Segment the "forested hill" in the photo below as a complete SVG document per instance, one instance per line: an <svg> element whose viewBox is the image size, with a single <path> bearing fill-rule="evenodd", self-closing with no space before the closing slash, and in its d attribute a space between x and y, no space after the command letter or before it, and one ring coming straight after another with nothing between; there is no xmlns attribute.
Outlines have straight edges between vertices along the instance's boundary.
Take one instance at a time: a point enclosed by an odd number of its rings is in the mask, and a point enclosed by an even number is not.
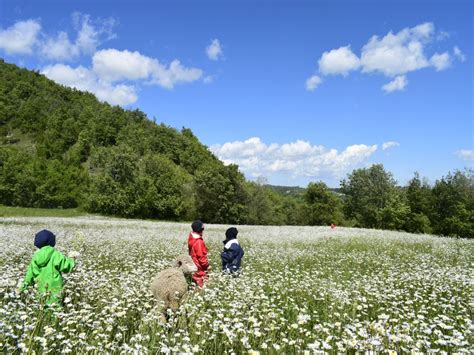
<svg viewBox="0 0 474 355"><path fill-rule="evenodd" d="M37 72L26 70L0 60L0 203L5 205L39 207L82 207L89 211L122 216L173 219L192 218L196 215L213 222L239 221L244 197L244 178L235 166L225 166L195 137L190 129L177 130L162 124L157 124L148 119L144 113L138 110L130 111L98 101L94 95L58 85Z"/></svg>

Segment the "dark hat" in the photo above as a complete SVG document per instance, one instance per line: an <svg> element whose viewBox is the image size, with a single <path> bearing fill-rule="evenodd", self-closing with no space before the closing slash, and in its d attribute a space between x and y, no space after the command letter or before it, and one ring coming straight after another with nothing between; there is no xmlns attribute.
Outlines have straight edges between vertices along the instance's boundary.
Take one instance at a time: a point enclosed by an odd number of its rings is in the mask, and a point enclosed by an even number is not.
<svg viewBox="0 0 474 355"><path fill-rule="evenodd" d="M35 246L40 249L44 246L49 246L54 247L55 245L55 235L50 231L45 229L36 233L34 243Z"/></svg>
<svg viewBox="0 0 474 355"><path fill-rule="evenodd" d="M226 237L226 240L236 239L237 238L238 230L234 227L230 227L232 228L227 229L225 233Z"/></svg>
<svg viewBox="0 0 474 355"><path fill-rule="evenodd" d="M204 225L202 221L200 220L195 220L191 225L193 232L200 232L204 230Z"/></svg>

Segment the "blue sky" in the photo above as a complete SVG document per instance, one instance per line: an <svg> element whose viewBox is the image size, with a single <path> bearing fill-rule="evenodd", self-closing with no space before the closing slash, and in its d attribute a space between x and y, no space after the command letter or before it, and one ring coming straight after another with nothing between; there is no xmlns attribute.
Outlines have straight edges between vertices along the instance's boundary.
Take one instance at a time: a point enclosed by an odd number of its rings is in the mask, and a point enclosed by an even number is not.
<svg viewBox="0 0 474 355"><path fill-rule="evenodd" d="M226 163L237 163L248 178L266 177L273 184L305 186L310 181L323 180L332 187L355 168L381 163L404 185L416 170L432 182L451 171L473 166L474 157L473 96L473 6L471 1L135 1L0 1L0 56L9 62L40 71L57 82L95 93L102 101L142 110L151 118L177 128L188 127Z"/></svg>

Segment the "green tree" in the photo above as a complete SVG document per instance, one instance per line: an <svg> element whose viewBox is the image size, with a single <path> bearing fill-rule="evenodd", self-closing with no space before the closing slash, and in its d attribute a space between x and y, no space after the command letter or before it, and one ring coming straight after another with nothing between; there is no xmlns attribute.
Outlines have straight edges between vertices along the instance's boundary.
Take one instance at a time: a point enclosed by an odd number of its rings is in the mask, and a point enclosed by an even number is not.
<svg viewBox="0 0 474 355"><path fill-rule="evenodd" d="M270 195L265 186L266 180L260 179L255 182L247 182L245 186L248 194L248 199L246 203L247 210L247 214L246 223L250 224L259 225L259 224L264 225L272 224L273 217L275 213L275 205L273 205L271 200Z"/></svg>
<svg viewBox="0 0 474 355"><path fill-rule="evenodd" d="M346 180L341 181L341 190L345 195L345 201L344 210L347 217L355 220L357 226L371 228L382 228L384 223L383 220L386 220L388 212L382 213L385 208L390 208L389 202L394 200L393 196L395 192L395 182L391 173L386 172L382 164L376 164L368 168L358 169L349 174Z"/></svg>
<svg viewBox="0 0 474 355"><path fill-rule="evenodd" d="M238 170L237 165L222 166L214 165L204 166L196 172L195 177L197 213L204 221L211 221L217 223L239 223L247 218L244 216L246 208L247 194L244 187L244 180L243 176Z"/></svg>
<svg viewBox="0 0 474 355"><path fill-rule="evenodd" d="M342 205L341 200L332 192L328 188L324 182L318 182L314 183L310 183L307 188L304 194L304 199L306 203L307 219L307 223L311 225L328 225L332 223L339 224L342 220L342 213L341 209Z"/></svg>
<svg viewBox="0 0 474 355"><path fill-rule="evenodd" d="M141 163L140 173L140 178L145 186L145 194L139 204L142 206L140 216L165 219L177 219L192 216L195 211L195 194L191 189L192 179L183 169L179 167L166 157L159 154L152 154L144 157Z"/></svg>
<svg viewBox="0 0 474 355"><path fill-rule="evenodd" d="M434 210L432 222L434 233L450 236L458 236L468 238L474 238L474 170L467 170L464 172L460 171L456 171L452 174L450 173L435 183L432 191L433 197L433 208Z"/></svg>
<svg viewBox="0 0 474 355"><path fill-rule="evenodd" d="M88 193L86 206L87 210L106 214L130 217L138 215L137 210L141 207L137 206L137 201L139 197L143 192L138 182L138 167L139 157L135 155L130 148L121 146L122 147L99 148L94 151L89 162L89 171L91 182Z"/></svg>
<svg viewBox="0 0 474 355"><path fill-rule="evenodd" d="M432 229L429 217L432 215L432 210L431 203L432 198L431 193L431 188L426 181L422 181L418 173L416 172L414 177L409 182L406 191L407 202L410 209L408 216L406 218L406 230L410 232L419 233L431 233Z"/></svg>

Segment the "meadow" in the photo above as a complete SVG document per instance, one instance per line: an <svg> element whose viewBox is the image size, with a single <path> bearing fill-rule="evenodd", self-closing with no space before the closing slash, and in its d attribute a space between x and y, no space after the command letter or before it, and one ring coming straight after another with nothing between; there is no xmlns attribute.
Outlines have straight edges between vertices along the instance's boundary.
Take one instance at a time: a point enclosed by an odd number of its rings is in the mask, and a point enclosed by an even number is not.
<svg viewBox="0 0 474 355"><path fill-rule="evenodd" d="M5 217L0 219L0 353L36 352L109 353L267 353L349 353L374 351L380 353L430 352L435 353L472 353L473 261L474 241L376 230L320 227L279 227L239 226L239 239L245 251L241 277L233 278L220 272L220 255L226 225L206 225L204 237L210 251L210 279L203 292L192 291L189 298L166 323L162 323L149 289L152 278L161 270L169 266L176 255L187 251L186 238L190 228L188 224L87 217L58 218L48 217ZM64 305L61 310L44 312L32 289L24 295L14 292L22 280L34 250L33 235L42 228L48 228L57 235L56 248L66 254L71 250L80 252L81 256L75 272L65 275Z"/></svg>

